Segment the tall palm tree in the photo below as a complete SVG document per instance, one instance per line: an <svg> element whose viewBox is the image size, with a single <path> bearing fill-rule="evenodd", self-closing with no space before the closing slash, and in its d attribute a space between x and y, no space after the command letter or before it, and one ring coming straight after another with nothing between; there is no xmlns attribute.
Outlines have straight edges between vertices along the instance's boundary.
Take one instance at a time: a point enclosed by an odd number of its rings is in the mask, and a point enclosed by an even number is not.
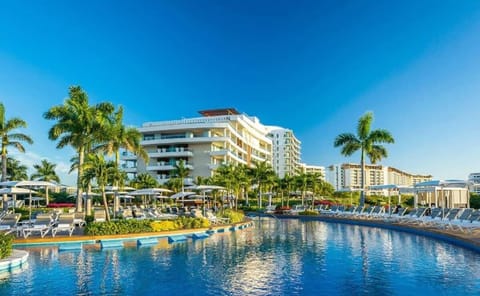
<svg viewBox="0 0 480 296"><path fill-rule="evenodd" d="M105 187L112 181L112 177L116 174L117 169L113 161L106 161L102 154L88 154L85 161L83 165L84 167L82 178L83 181L90 181L95 180L97 185L101 191L107 221L110 221L110 217Z"/></svg>
<svg viewBox="0 0 480 296"><path fill-rule="evenodd" d="M76 151L78 156L77 179L77 211L82 211L82 182L83 166L85 158L85 154L90 147L105 135L105 130L109 117L114 112L114 106L110 103L100 103L90 107L89 103L88 96L80 86L73 86L69 88L69 97L65 100L63 105L54 106L44 113L44 118L57 121L49 131L49 139L54 140L60 139L57 145L57 150L71 145Z"/></svg>
<svg viewBox="0 0 480 296"><path fill-rule="evenodd" d="M101 150L109 155L114 154L115 156L115 162L118 167L120 160L120 149L124 149L136 154L146 162L148 162L148 154L144 148L140 144L143 135L136 128L130 127L126 127L123 123L123 108L120 106L116 112L111 117L106 127L106 132L103 138L104 143L100 143L95 149L96 151Z"/></svg>
<svg viewBox="0 0 480 296"><path fill-rule="evenodd" d="M7 173L6 175L12 180L26 180L28 179L27 170L28 168L19 161L15 159L8 157L7 160Z"/></svg>
<svg viewBox="0 0 480 296"><path fill-rule="evenodd" d="M337 136L334 141L334 147L342 147L341 154L345 156L352 156L355 152L360 150L361 154L361 189L362 189L360 201L360 206L363 206L365 201L365 157L367 156L373 164L380 160L388 155L386 148L378 144L387 143L394 143L394 139L388 130L382 129L371 130L371 127L374 117L372 112L368 112L359 118L357 129L357 135L350 133L343 133Z"/></svg>
<svg viewBox="0 0 480 296"><path fill-rule="evenodd" d="M261 209L262 205L262 190L264 185L267 181L269 177L270 176L274 174L273 168L272 168L270 164L265 161L261 162L259 162L255 161L254 163L253 161L254 166L250 171L252 178L253 182L255 182L258 187L259 196L258 197L258 205Z"/></svg>
<svg viewBox="0 0 480 296"><path fill-rule="evenodd" d="M30 176L31 180L48 181L46 182L54 181L58 183L60 182L60 177L56 174L55 170L56 164L52 163L45 159L43 159L40 164L34 164L34 169L37 171ZM45 189L46 206L47 205L49 204L48 185Z"/></svg>
<svg viewBox="0 0 480 296"><path fill-rule="evenodd" d="M294 177L298 186L301 190L301 198L302 206L304 206L306 192L308 188L311 184L311 180L310 176L306 173L302 173Z"/></svg>
<svg viewBox="0 0 480 296"><path fill-rule="evenodd" d="M28 136L22 133L18 133L13 131L19 128L27 128L27 123L23 119L16 117L6 120L6 111L3 103L0 103L0 134L2 142L1 147L2 169L2 176L1 180L2 182L7 180L7 153L8 155L7 147L11 146L15 148L20 152L26 152L22 142L32 144L33 140Z"/></svg>
<svg viewBox="0 0 480 296"><path fill-rule="evenodd" d="M181 180L181 186L182 194L184 191L184 179L188 177L190 172L190 170L186 165L184 160L182 159L181 158L174 166L173 175L177 178Z"/></svg>

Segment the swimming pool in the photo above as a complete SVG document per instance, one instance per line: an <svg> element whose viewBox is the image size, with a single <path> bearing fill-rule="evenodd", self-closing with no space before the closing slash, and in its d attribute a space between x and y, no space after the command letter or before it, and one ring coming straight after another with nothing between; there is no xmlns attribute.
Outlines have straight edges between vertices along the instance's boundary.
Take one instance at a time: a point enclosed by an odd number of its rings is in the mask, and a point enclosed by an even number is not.
<svg viewBox="0 0 480 296"><path fill-rule="evenodd" d="M54 247L29 249L28 266L20 273L9 274L0 281L0 295L232 295L421 295L432 293L439 295L477 295L480 290L480 254L439 241L416 235L377 228L315 221L277 220L270 218L255 218L255 227L235 232L217 233L207 239L170 244L166 240L153 247L128 247L117 249L90 249L79 251L59 251Z"/></svg>

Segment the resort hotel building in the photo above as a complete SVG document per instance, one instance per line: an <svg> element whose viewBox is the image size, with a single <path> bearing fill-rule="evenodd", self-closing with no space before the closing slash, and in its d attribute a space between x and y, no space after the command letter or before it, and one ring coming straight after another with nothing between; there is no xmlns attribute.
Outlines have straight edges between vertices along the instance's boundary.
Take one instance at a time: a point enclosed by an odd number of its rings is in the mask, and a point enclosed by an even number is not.
<svg viewBox="0 0 480 296"><path fill-rule="evenodd" d="M472 173L468 175L468 180L470 183L470 191L476 193L476 194L480 194L480 173Z"/></svg>
<svg viewBox="0 0 480 296"><path fill-rule="evenodd" d="M309 174L307 173L314 174L318 174L320 175L322 180L326 181L326 173L325 168L324 166L308 165L304 163L302 163L301 166L301 172L304 173Z"/></svg>
<svg viewBox="0 0 480 296"><path fill-rule="evenodd" d="M366 186L381 185L393 184L407 186L412 186L418 183L432 180L432 175L424 175L412 174L393 167L378 165L367 164L365 170L365 182ZM357 190L361 188L361 164L346 163L345 164L333 165L329 166L326 170L326 180L334 186L335 190ZM381 192L367 192L367 194L381 194Z"/></svg>
<svg viewBox="0 0 480 296"><path fill-rule="evenodd" d="M296 175L300 170L300 141L296 138L291 130L263 125L257 117L250 116L243 114L232 108L200 111L201 117L175 120L144 123L139 129L143 137L141 144L149 154L149 162L145 163L134 155L127 152L122 153L123 169L132 176L138 173L147 172L163 184L171 178L175 169L175 165L182 161L189 170L189 176L183 181L187 185L192 184L197 176L206 177L211 177L216 169L223 164L241 164L252 167L255 162L268 162L279 176L287 174Z"/></svg>
<svg viewBox="0 0 480 296"><path fill-rule="evenodd" d="M278 177L283 178L287 175L293 176L301 173L302 165L300 161L301 155L300 148L301 150L301 143L295 136L292 130L279 127L272 127L267 127L269 130L268 136L272 141L272 166Z"/></svg>

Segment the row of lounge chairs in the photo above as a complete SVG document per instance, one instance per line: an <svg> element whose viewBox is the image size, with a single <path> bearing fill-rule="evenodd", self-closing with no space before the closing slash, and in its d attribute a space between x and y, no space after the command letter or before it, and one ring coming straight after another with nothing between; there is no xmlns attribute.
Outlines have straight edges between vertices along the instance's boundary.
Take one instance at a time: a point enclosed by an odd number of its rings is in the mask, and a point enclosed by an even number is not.
<svg viewBox="0 0 480 296"><path fill-rule="evenodd" d="M407 225L429 227L439 228L447 230L458 231L469 233L476 231L480 231L480 210L476 210L469 208L429 208L421 207L412 209L407 213L407 208L398 208L395 213L390 213L386 212L384 207L378 206L373 206L361 207L353 206L347 209L343 206L333 206L330 208L321 207L317 208L320 214L345 218L348 217L359 219L376 219L385 222L395 223Z"/></svg>
<svg viewBox="0 0 480 296"><path fill-rule="evenodd" d="M14 214L5 214L0 220L0 232L7 234L15 232L18 236L22 235L25 239L31 235L37 234L41 236L42 238L50 232L54 238L58 232L66 232L70 237L73 233L75 227L85 225L84 215L81 213L39 213L34 219L27 221L20 221L21 214L18 213Z"/></svg>

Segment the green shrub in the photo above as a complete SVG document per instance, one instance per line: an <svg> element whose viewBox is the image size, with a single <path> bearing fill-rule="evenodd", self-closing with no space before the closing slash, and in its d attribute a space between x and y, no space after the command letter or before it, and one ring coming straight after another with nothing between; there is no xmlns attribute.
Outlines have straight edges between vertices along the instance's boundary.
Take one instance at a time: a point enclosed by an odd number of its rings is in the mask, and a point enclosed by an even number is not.
<svg viewBox="0 0 480 296"><path fill-rule="evenodd" d="M0 234L0 259L3 259L9 257L11 254L13 249L12 244L13 244L14 236L12 235L6 235Z"/></svg>
<svg viewBox="0 0 480 296"><path fill-rule="evenodd" d="M85 235L108 235L125 234L151 232L167 231L183 229L206 228L210 227L210 222L204 218L180 217L174 220L158 221L146 220L124 219L107 222L96 222L88 223L85 229Z"/></svg>
<svg viewBox="0 0 480 296"><path fill-rule="evenodd" d="M310 210L304 210L306 211L299 212L298 215L311 216L312 216L318 215L318 212Z"/></svg>
<svg viewBox="0 0 480 296"><path fill-rule="evenodd" d="M470 207L475 209L479 209L480 207L480 196L476 194L471 194L470 201Z"/></svg>
<svg viewBox="0 0 480 296"><path fill-rule="evenodd" d="M151 225L151 220L138 220L133 219L129 220L119 220L107 222L93 222L86 225L85 232L86 235L106 235L125 234L138 233L149 232L153 232L153 229Z"/></svg>
<svg viewBox="0 0 480 296"><path fill-rule="evenodd" d="M228 218L230 222L231 223L238 223L244 221L244 213L241 211L236 211L232 209L225 209L224 211L216 215L219 217L226 218Z"/></svg>

